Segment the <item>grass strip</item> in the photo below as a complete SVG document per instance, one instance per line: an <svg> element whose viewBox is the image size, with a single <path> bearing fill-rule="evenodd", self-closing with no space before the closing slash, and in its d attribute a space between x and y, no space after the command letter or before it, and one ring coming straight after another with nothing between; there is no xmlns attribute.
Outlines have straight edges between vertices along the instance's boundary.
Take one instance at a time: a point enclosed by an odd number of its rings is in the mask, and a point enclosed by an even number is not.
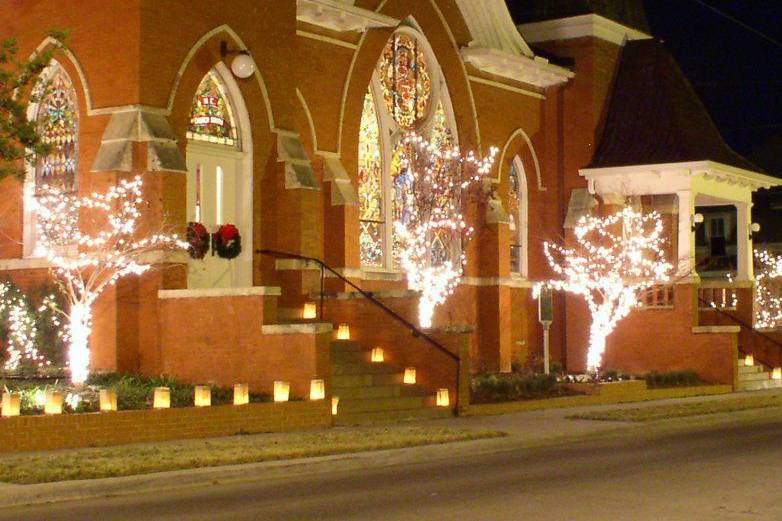
<svg viewBox="0 0 782 521"><path fill-rule="evenodd" d="M693 416L714 414L775 407L782 407L782 394L765 394L738 398L702 401L629 408L618 408L580 413L567 416L568 419L577 419L634 422L643 422Z"/></svg>
<svg viewBox="0 0 782 521"><path fill-rule="evenodd" d="M346 428L307 432L249 435L210 439L138 444L104 448L90 448L47 452L0 455L0 482L26 484L124 476L185 469L289 459L447 443L460 441L506 436L503 432L485 430L480 431L439 427L393 425L395 426Z"/></svg>

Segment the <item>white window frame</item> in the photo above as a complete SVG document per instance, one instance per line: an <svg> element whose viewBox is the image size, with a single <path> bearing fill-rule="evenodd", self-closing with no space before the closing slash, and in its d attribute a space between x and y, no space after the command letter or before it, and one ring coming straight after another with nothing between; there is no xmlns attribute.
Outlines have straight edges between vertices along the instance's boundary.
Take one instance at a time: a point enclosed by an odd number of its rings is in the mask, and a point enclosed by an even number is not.
<svg viewBox="0 0 782 521"><path fill-rule="evenodd" d="M514 216L517 230L513 231L515 238L520 244L520 271L516 272L511 270L512 275L528 280L528 253L529 249L528 232L528 185L527 178L523 163L517 154L514 158L508 170L508 194L510 194L510 172L515 169L519 184L519 201L518 214Z"/></svg>

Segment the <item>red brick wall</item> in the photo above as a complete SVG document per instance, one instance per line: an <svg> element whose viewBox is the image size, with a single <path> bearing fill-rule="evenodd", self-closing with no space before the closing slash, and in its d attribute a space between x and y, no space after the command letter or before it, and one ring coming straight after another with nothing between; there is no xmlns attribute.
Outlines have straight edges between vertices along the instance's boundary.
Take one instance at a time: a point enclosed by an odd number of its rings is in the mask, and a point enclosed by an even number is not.
<svg viewBox="0 0 782 521"><path fill-rule="evenodd" d="M64 449L194 438L202 438L254 433L305 430L330 427L332 419L330 400L277 403L255 403L239 406L228 405L208 407L126 411L99 413L27 416L0 418L0 452L17 452Z"/></svg>
<svg viewBox="0 0 782 521"><path fill-rule="evenodd" d="M328 343L331 337L330 333L317 335L303 334L264 335L262 331L263 315L263 296L234 296L229 297L160 299L159 304L160 355L162 372L190 382L230 386L236 383L248 383L253 391L272 394L274 380L290 381L292 397L308 397L311 378L329 379Z"/></svg>

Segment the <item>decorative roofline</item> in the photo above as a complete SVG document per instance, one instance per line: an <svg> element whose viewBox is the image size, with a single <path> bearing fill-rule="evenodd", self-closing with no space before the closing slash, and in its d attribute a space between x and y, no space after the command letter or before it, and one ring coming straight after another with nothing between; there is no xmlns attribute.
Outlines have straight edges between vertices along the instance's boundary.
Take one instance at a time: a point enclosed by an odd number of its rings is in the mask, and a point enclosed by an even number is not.
<svg viewBox="0 0 782 521"><path fill-rule="evenodd" d="M596 14L586 14L572 17L522 24L517 27L526 41L532 43L557 40L564 40L590 36L604 40L621 46L627 40L652 39L651 35Z"/></svg>
<svg viewBox="0 0 782 521"><path fill-rule="evenodd" d="M400 21L394 18L336 0L297 0L297 20L303 22L337 32L364 32L367 28L380 27L395 27Z"/></svg>
<svg viewBox="0 0 782 521"><path fill-rule="evenodd" d="M484 47L463 47L460 51L465 62L470 63L481 71L535 86L545 88L564 83L574 76L573 72L561 67L551 64L545 59L537 56L533 58L525 56L511 54L497 49Z"/></svg>

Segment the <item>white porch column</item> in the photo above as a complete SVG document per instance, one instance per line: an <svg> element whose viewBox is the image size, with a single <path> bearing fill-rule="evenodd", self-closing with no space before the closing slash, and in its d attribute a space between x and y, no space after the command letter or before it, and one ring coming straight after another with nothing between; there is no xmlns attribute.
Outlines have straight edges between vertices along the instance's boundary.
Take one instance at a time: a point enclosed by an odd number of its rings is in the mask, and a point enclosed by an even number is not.
<svg viewBox="0 0 782 521"><path fill-rule="evenodd" d="M695 271L695 234L692 229L695 210L695 193L689 190L676 192L678 203L678 258L673 260L676 266L678 262L678 276L683 279L681 283L698 277Z"/></svg>
<svg viewBox="0 0 782 521"><path fill-rule="evenodd" d="M737 214L736 240L737 248L737 281L750 281L754 280L753 260L753 249L751 229L751 225L752 221L751 214L752 203L745 202L735 203Z"/></svg>

